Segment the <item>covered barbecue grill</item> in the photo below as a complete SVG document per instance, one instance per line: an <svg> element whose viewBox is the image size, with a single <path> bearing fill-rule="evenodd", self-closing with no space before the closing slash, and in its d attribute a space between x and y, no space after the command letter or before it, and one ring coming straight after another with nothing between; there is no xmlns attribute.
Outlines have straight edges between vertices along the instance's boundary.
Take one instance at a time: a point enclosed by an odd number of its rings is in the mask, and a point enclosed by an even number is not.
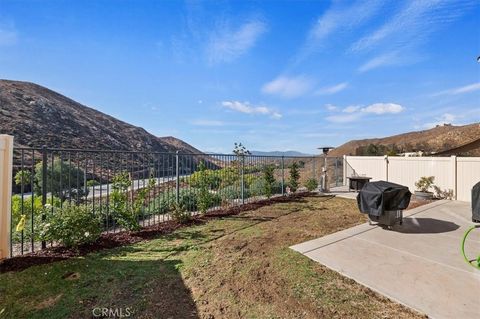
<svg viewBox="0 0 480 319"><path fill-rule="evenodd" d="M403 214L403 210L407 208L410 202L411 194L408 187L393 183L384 181L366 183L357 196L357 201L359 209L362 213L368 214L371 221L375 221L383 225L391 227L398 221L402 225Z"/></svg>
<svg viewBox="0 0 480 319"><path fill-rule="evenodd" d="M472 189L472 221L475 222L479 222L480 224L480 183L479 181Z"/></svg>

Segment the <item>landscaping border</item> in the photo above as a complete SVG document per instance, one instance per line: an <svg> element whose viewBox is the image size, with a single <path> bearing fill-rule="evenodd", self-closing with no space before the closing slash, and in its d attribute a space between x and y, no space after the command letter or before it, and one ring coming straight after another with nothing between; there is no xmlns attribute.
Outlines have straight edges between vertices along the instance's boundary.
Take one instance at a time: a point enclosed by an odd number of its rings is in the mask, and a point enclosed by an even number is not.
<svg viewBox="0 0 480 319"><path fill-rule="evenodd" d="M183 224L177 221L171 220L145 227L138 231L123 231L116 233L108 233L102 234L96 242L88 244L81 245L75 248L55 247L48 248L36 252L10 258L0 261L0 273L15 271L21 271L33 266L50 263L71 258L83 256L93 252L127 245L169 234L180 228L195 225L202 224L212 219L225 217L235 215L245 211L255 210L262 207L278 203L301 201L304 197L315 196L319 196L315 193L311 192L302 192L284 196L274 197L240 205L208 212L203 215L194 215L190 221Z"/></svg>

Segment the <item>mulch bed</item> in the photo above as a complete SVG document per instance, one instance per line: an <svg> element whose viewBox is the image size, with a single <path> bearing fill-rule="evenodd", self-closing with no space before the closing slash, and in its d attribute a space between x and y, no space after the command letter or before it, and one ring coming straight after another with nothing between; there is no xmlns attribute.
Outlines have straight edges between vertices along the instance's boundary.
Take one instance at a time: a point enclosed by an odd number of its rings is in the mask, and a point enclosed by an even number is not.
<svg viewBox="0 0 480 319"><path fill-rule="evenodd" d="M172 220L145 227L138 231L125 231L114 233L103 234L95 243L85 244L75 248L53 247L32 253L27 254L6 259L0 262L0 273L12 271L21 271L32 266L50 263L71 258L82 256L92 252L123 246L158 237L162 235L169 234L180 228L204 223L210 219L230 216L238 214L245 211L255 210L259 208L277 203L288 202L301 201L303 197L315 196L314 193L305 192L282 197L275 197L238 206L207 212L207 214L194 216L189 222L183 224Z"/></svg>

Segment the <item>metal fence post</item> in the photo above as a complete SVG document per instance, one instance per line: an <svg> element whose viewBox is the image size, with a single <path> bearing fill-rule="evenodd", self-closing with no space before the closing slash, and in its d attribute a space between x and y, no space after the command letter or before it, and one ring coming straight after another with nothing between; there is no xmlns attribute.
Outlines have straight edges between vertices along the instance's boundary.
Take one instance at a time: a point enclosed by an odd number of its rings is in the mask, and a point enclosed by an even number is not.
<svg viewBox="0 0 480 319"><path fill-rule="evenodd" d="M347 156L345 155L343 155L343 175L342 173L343 181L343 185L346 186L347 184L347 179L346 181L347 173L347 167L348 163L347 160Z"/></svg>
<svg viewBox="0 0 480 319"><path fill-rule="evenodd" d="M5 135L0 135L0 260L11 256L11 245L10 241L11 239L10 235L11 231L11 206L12 184L13 151L13 136Z"/></svg>
<svg viewBox="0 0 480 319"><path fill-rule="evenodd" d="M282 190L281 191L282 196L284 196L285 182L284 165L284 156L282 156L281 161L282 178L281 185Z"/></svg>
<svg viewBox="0 0 480 319"><path fill-rule="evenodd" d="M245 202L244 193L244 177L245 159L245 155L242 154L242 158L241 175L241 194L242 204L246 203Z"/></svg>
<svg viewBox="0 0 480 319"><path fill-rule="evenodd" d="M312 174L312 178L315 179L316 179L316 158L314 155L312 158L312 164L313 162L312 167L313 165Z"/></svg>
<svg viewBox="0 0 480 319"><path fill-rule="evenodd" d="M176 189L176 202L178 205L179 201L180 184L179 159L179 151L176 151L176 157L175 155L176 161L176 185L175 183Z"/></svg>
<svg viewBox="0 0 480 319"><path fill-rule="evenodd" d="M47 171L48 163L48 156L46 146L43 146L42 149L42 208L43 206L42 212L42 216L41 218L43 222L46 220L45 210L45 206L47 202L47 181L48 169ZM42 249L46 249L46 242L42 240L41 245Z"/></svg>

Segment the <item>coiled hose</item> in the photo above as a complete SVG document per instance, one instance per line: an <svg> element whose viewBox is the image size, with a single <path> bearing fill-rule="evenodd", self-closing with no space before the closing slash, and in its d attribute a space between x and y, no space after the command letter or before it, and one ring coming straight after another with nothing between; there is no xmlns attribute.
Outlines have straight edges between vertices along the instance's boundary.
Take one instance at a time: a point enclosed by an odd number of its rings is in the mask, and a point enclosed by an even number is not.
<svg viewBox="0 0 480 319"><path fill-rule="evenodd" d="M474 229L479 228L480 228L480 225L476 225L474 226L473 226L466 231L464 236L462 242L461 248L463 256L466 262L470 265L480 270L480 255L478 256L476 260L469 260L465 253L465 243L468 236Z"/></svg>

